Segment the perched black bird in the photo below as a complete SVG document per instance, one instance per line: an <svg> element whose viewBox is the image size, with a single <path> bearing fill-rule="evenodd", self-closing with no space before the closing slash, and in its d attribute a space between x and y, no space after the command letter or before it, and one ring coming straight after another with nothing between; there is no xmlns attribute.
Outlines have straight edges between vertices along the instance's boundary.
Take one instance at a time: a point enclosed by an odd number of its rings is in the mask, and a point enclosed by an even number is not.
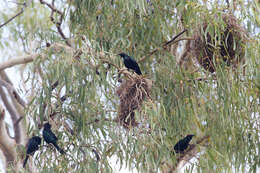
<svg viewBox="0 0 260 173"><path fill-rule="evenodd" d="M25 167L30 154L32 157L34 153L34 152L39 149L39 145L41 144L41 138L38 136L33 136L33 137L29 139L27 146L26 155L26 157L23 164L23 167Z"/></svg>
<svg viewBox="0 0 260 173"><path fill-rule="evenodd" d="M192 137L195 135L187 135L187 136L179 141L175 144L174 149L176 153L182 153L188 148L189 144L192 139Z"/></svg>
<svg viewBox="0 0 260 173"><path fill-rule="evenodd" d="M49 144L50 144L50 143L54 145L54 146L61 154L65 154L65 153L57 144L57 140L58 140L54 133L51 130L51 125L49 123L45 123L44 126L43 133L43 137L45 141Z"/></svg>
<svg viewBox="0 0 260 173"><path fill-rule="evenodd" d="M137 63L133 58L124 53L117 54L120 56L124 59L124 64L126 67L126 68L134 70L136 74L137 73L138 75L142 75L141 71L138 64Z"/></svg>

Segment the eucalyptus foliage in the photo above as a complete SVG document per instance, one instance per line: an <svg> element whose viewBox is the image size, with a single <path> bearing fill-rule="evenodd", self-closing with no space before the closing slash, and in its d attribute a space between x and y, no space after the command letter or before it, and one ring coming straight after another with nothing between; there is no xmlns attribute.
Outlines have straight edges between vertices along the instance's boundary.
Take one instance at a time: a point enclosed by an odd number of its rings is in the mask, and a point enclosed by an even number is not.
<svg viewBox="0 0 260 173"><path fill-rule="evenodd" d="M26 83L31 85L30 92L34 95L26 111L29 137L32 133L41 134L38 125L46 121L52 121L56 124L55 131L59 139L59 145L66 150L66 156L62 156L49 147L42 146L42 152L37 153L34 163L40 172L113 172L110 158L115 158L121 166L125 165L131 169L135 168L140 172L164 172L163 162L173 166L177 163L173 148L177 141L188 134L195 134L192 144L201 137L209 135L210 139L207 146L197 145L200 154L195 162L190 163L191 167L186 172L212 172L256 172L260 164L260 137L259 133L260 127L260 86L260 62L259 25L259 4L256 0L240 1L230 1L228 11L226 1L211 1L133 0L129 1L121 0L70 0L55 2L55 7L64 13L62 28L72 47L81 52L76 58L75 52L69 53L65 50L46 49L46 43L60 43L65 45L65 41L57 30L56 26L50 21L51 9L35 0L29 4L24 13L9 26L13 39L20 41L19 33L24 36L23 42L26 50L30 50L34 53L40 53L45 56L37 58L25 71L30 74ZM189 30L184 37L192 36L196 27L200 25L203 18L229 12L236 16L248 33L249 40L245 46L246 67L228 68L218 67L216 73L212 75L196 64L198 68L196 72L182 69L177 62L177 55L160 46L185 29ZM139 60L143 57L148 56L138 64L145 76L153 81L151 101L146 100L142 107L142 111L136 111L135 115L141 124L135 128L125 129L115 121L119 105L119 99L116 94L116 89L120 84L118 80L118 70L110 63L123 68L122 62L117 54L121 52L125 52ZM224 24L217 17L212 23L219 25ZM179 41L178 52L182 51L183 41ZM73 134L63 125L67 123L73 130ZM52 84L58 80L58 86L52 91ZM60 97L67 95L66 102L61 102ZM157 52L149 56L149 52L157 48ZM55 13L53 18L58 19L59 15ZM52 112L57 112L51 117ZM99 155L100 161L95 153Z"/></svg>

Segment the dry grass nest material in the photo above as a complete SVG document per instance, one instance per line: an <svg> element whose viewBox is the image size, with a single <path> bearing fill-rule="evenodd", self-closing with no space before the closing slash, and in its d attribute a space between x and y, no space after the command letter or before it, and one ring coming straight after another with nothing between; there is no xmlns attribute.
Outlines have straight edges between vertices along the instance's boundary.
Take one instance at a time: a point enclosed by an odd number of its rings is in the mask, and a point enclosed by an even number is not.
<svg viewBox="0 0 260 173"><path fill-rule="evenodd" d="M134 75L129 78L124 80L117 89L116 93L120 99L119 113L118 114L117 121L126 128L133 127L138 125L138 123L135 118L135 110L139 110L145 98L150 98L150 94L152 86L152 81L141 76Z"/></svg>
<svg viewBox="0 0 260 173"><path fill-rule="evenodd" d="M204 23L198 27L195 33L194 38L195 39L194 43L191 47L199 63L204 69L209 71L212 73L216 71L216 66L223 62L228 66L232 65L232 66L236 67L240 62L244 62L245 48L245 44L247 40L246 32L242 26L240 26L237 20L233 15L228 14L222 14L222 20L224 24L219 23L213 24L215 20L213 19L204 20Z"/></svg>

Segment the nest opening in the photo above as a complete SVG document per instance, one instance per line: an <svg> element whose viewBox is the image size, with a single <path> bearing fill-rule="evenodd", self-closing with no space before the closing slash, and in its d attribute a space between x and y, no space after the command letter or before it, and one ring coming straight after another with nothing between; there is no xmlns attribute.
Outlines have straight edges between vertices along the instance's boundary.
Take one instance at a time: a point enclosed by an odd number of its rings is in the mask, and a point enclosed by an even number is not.
<svg viewBox="0 0 260 173"><path fill-rule="evenodd" d="M205 22L201 25L199 27L195 33L194 37L195 41L193 42L192 49L200 65L206 70L212 73L216 71L216 65L223 63L228 66L235 66L239 64L240 62L244 62L245 49L246 37L246 31L239 24L236 18L232 15L228 15L224 14L222 18L224 25L219 25L221 24L216 25L210 24L213 22Z"/></svg>
<svg viewBox="0 0 260 173"><path fill-rule="evenodd" d="M140 110L140 108L143 102L147 97L150 98L150 94L152 86L152 81L148 79L144 78L140 76L134 76L123 81L118 88L117 87L116 93L120 100L119 110L117 118L117 121L126 128L134 127L138 125L138 123L136 120L135 116L135 112L136 110Z"/></svg>

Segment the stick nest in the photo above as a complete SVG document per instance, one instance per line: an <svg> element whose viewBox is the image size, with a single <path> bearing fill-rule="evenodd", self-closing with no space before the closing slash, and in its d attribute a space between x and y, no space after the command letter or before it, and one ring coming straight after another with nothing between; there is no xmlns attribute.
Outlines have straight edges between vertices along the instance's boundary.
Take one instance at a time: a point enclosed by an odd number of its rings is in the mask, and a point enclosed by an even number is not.
<svg viewBox="0 0 260 173"><path fill-rule="evenodd" d="M245 48L245 44L247 40L246 37L246 33L244 29L239 24L236 18L232 15L223 14L222 19L224 25L219 23L216 25L212 24L214 20L210 19L206 22L199 26L194 36L195 41L192 43L195 43L191 46L196 57L199 63L204 69L209 71L212 73L216 71L216 66L223 62L228 66L232 65L236 67L240 62L244 62Z"/></svg>
<svg viewBox="0 0 260 173"><path fill-rule="evenodd" d="M120 99L119 113L118 114L117 121L126 128L138 126L138 123L135 118L135 110L140 110L140 108L145 98L150 98L150 94L152 86L152 81L141 76L139 76L135 75L123 81L117 89L116 92L117 95Z"/></svg>

